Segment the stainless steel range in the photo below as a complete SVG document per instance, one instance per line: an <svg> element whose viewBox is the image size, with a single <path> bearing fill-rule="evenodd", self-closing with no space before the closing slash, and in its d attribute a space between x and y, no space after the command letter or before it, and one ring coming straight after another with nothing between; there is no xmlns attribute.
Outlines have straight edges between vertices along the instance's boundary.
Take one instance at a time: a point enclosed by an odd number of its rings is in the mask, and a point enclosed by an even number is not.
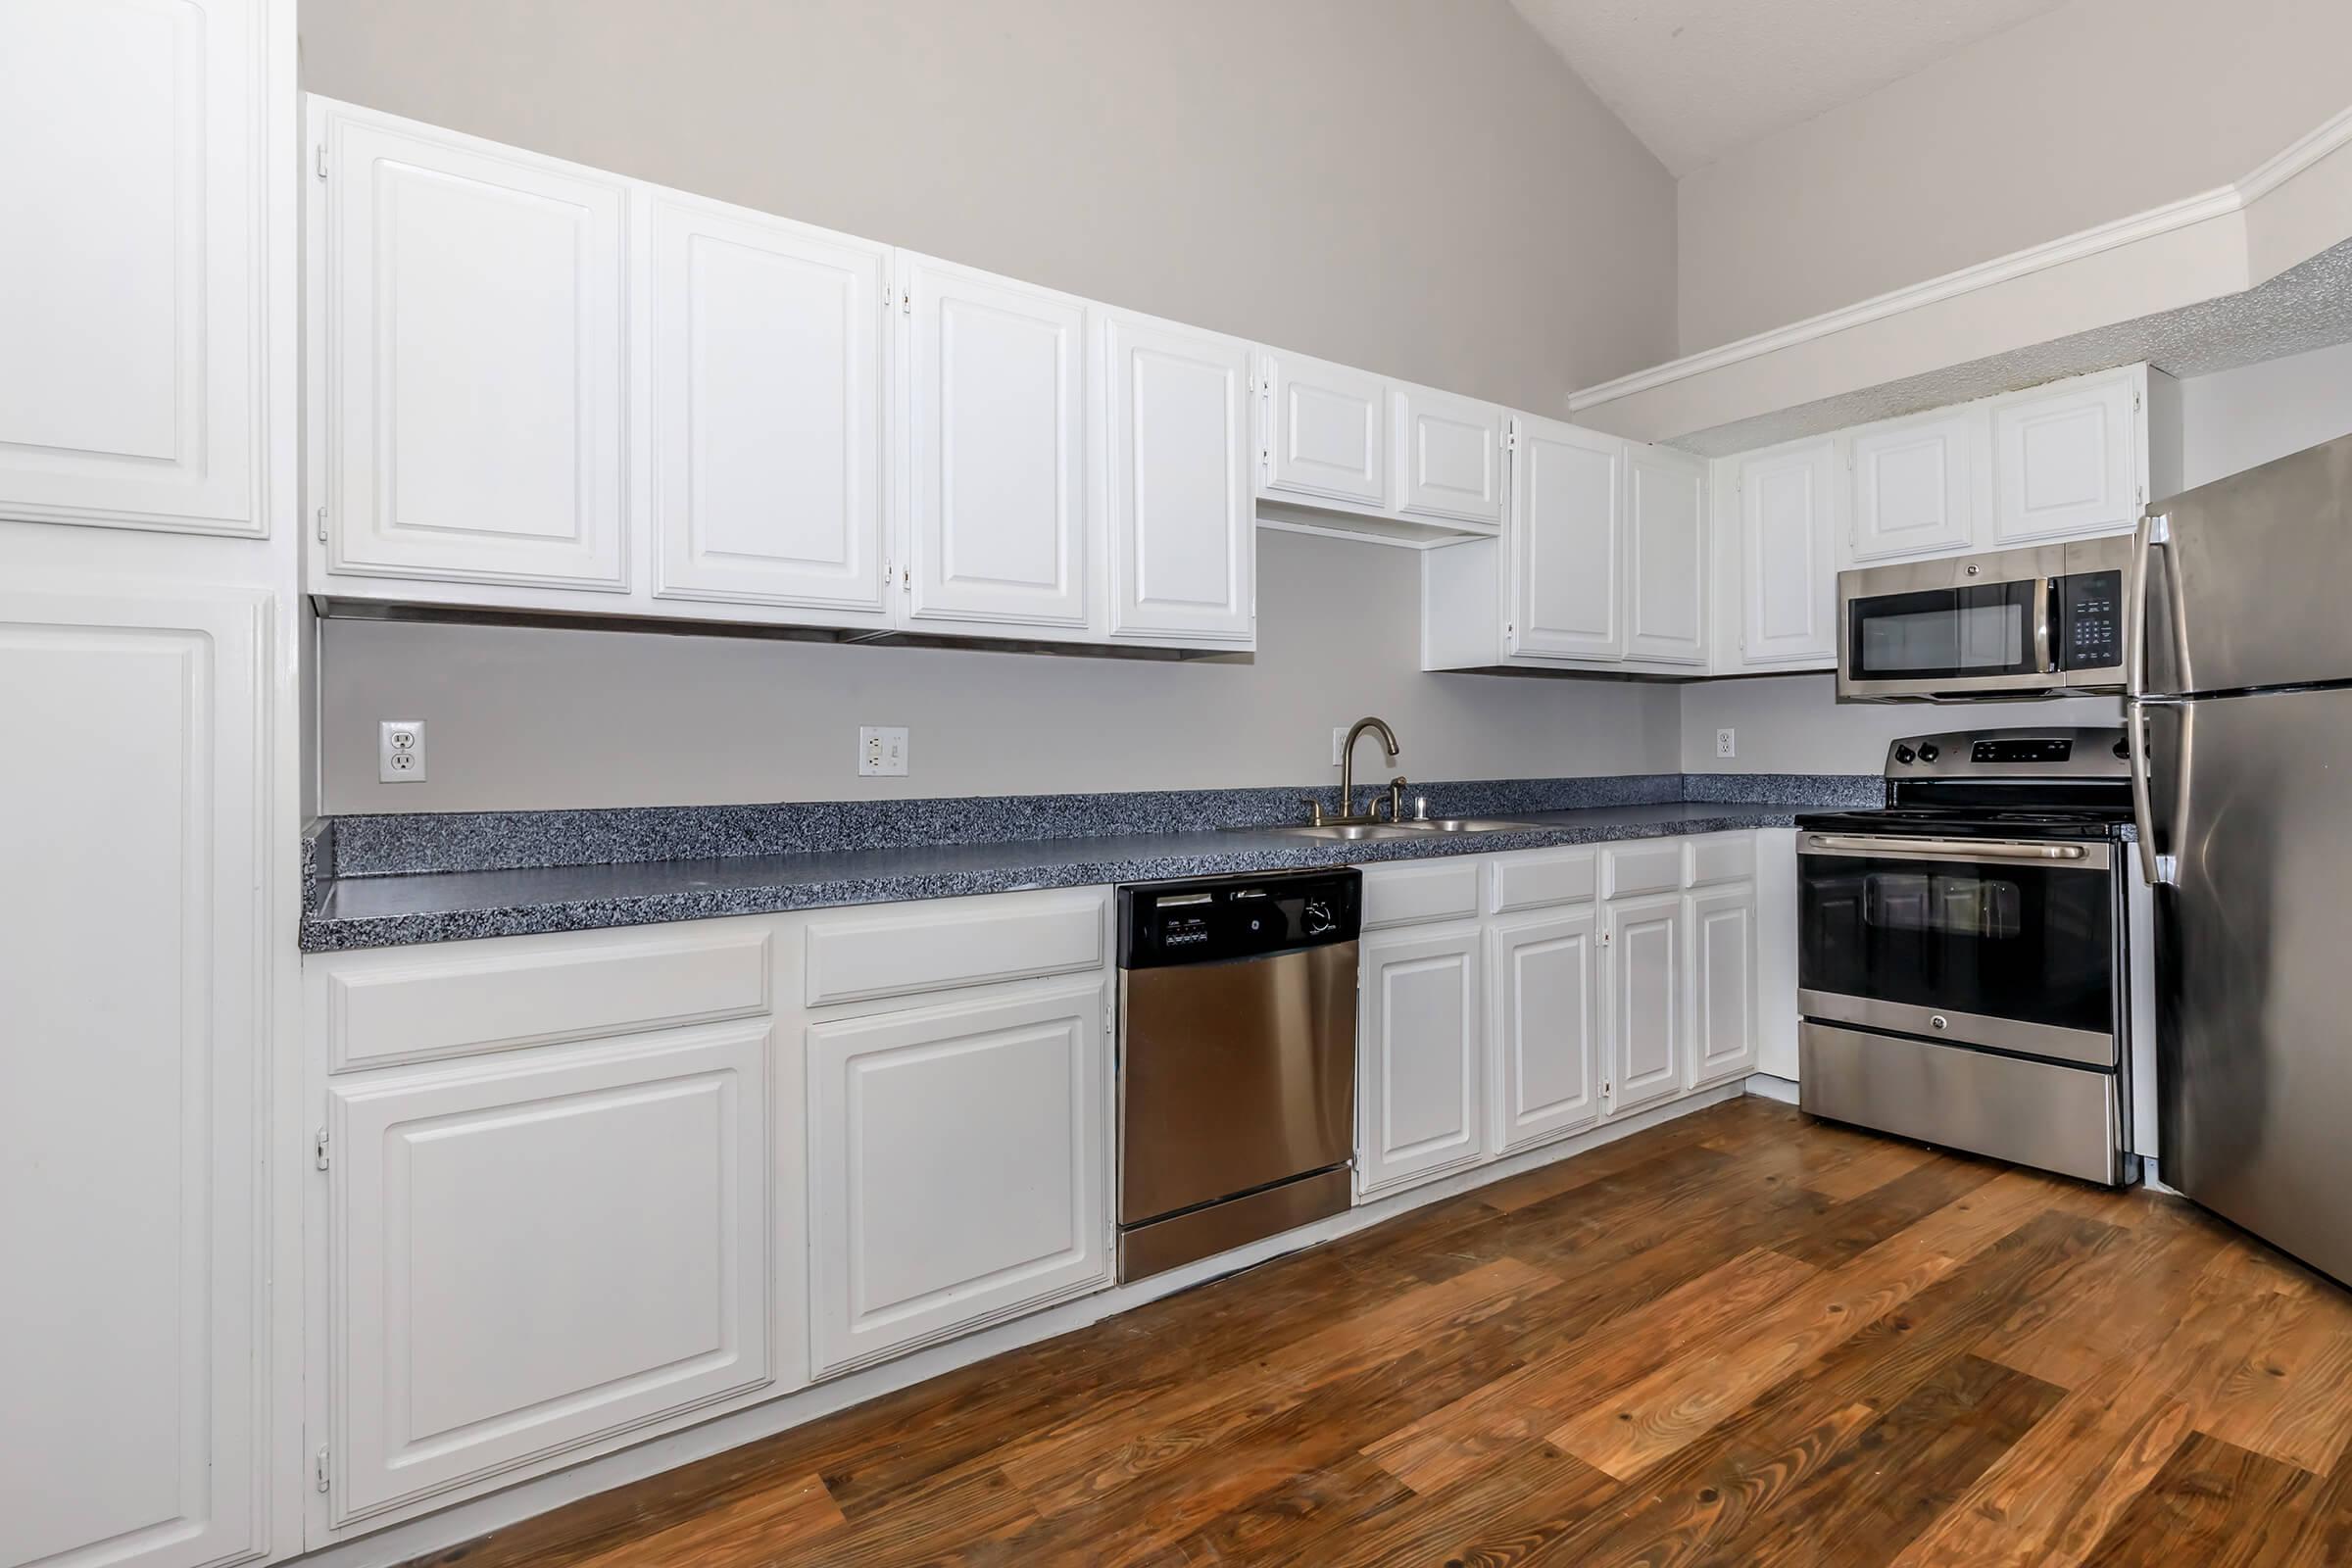
<svg viewBox="0 0 2352 1568"><path fill-rule="evenodd" d="M1889 747L1884 808L1799 816L1800 1105L1814 1114L2112 1185L2138 1179L2130 1135L2129 961L2124 874L2132 802L2128 752L2121 727L1964 731L1908 737Z"/></svg>

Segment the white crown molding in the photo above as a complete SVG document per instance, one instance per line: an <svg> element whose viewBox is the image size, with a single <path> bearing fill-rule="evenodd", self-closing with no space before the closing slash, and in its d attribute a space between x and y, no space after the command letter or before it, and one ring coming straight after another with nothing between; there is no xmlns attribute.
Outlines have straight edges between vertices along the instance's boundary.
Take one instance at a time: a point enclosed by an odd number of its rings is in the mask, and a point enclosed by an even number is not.
<svg viewBox="0 0 2352 1568"><path fill-rule="evenodd" d="M2195 224L2239 214L2339 149L2352 144L2352 108L2348 108L2268 160L2237 181L1850 305L1571 393L1567 406L1572 414L1668 385L2135 243L2143 242Z"/></svg>

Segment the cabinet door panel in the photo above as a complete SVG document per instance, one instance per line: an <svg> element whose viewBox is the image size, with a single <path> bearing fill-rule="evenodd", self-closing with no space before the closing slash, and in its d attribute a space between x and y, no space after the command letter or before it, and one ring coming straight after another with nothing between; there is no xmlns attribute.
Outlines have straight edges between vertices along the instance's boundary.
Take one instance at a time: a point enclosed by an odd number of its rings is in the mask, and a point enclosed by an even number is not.
<svg viewBox="0 0 2352 1568"><path fill-rule="evenodd" d="M1616 1114L1673 1096L1684 1088L1684 1040L1687 1032L1685 924L1682 895L1668 894L1614 902L1605 906L1603 940L1610 951L1614 1016L1608 1110Z"/></svg>
<svg viewBox="0 0 2352 1568"><path fill-rule="evenodd" d="M1704 663L1707 658L1705 578L1707 562L1706 472L1704 465L1662 448L1637 447L1629 451L1626 548L1627 569L1627 658L1682 663Z"/></svg>
<svg viewBox="0 0 2352 1568"><path fill-rule="evenodd" d="M652 428L659 595L843 611L857 623L880 620L886 609L881 572L885 519L882 311L888 265L887 249L665 194L651 202Z"/></svg>
<svg viewBox="0 0 2352 1568"><path fill-rule="evenodd" d="M0 577L0 673L12 761L0 774L0 880L11 892L0 920L0 1562L126 1563L163 1568L225 1559L257 1547L262 1446L254 1421L263 1367L256 1174L262 1167L257 1091L269 1030L263 865L269 809L267 596L110 575L103 580L19 569Z"/></svg>
<svg viewBox="0 0 2352 1568"><path fill-rule="evenodd" d="M766 1072L771 1027L761 1020L444 1068L340 1083L329 1092L336 1516L339 1523L550 1458L568 1447L760 1386L770 1378Z"/></svg>
<svg viewBox="0 0 2352 1568"><path fill-rule="evenodd" d="M1757 896L1753 884L1740 884L1691 895L1689 907L1692 1003L1692 1086L1698 1086L1754 1071L1759 1041L1756 976L1757 947Z"/></svg>
<svg viewBox="0 0 2352 1568"><path fill-rule="evenodd" d="M1481 1125L1480 934L1475 924L1425 930L1409 930L1364 938L1359 1051L1364 1129L1359 1141L1358 1181L1362 1193L1408 1184L1483 1158L1484 1137Z"/></svg>
<svg viewBox="0 0 2352 1568"><path fill-rule="evenodd" d="M615 590L625 587L622 239L626 188L622 180L430 128L335 108L323 114L330 172L326 200L325 302L330 485L329 564L334 571Z"/></svg>
<svg viewBox="0 0 2352 1568"><path fill-rule="evenodd" d="M1740 480L1742 661L1749 664L1834 663L1838 648L1833 493L1836 469L1835 448L1827 441L1744 462Z"/></svg>
<svg viewBox="0 0 2352 1568"><path fill-rule="evenodd" d="M1260 375L1267 388L1270 468L1263 482L1266 491L1376 511L1388 505L1387 385L1381 376L1286 353L1265 359Z"/></svg>
<svg viewBox="0 0 2352 1568"><path fill-rule="evenodd" d="M1980 415L1964 413L1866 429L1852 437L1854 514L1853 560L1862 561L1930 554L1969 548L1976 538L1975 459L1982 420Z"/></svg>
<svg viewBox="0 0 2352 1568"><path fill-rule="evenodd" d="M1621 497L1625 468L1624 442L1551 421L1524 417L1516 422L1509 565L1512 579L1511 652L1518 655L1617 659L1626 651L1622 613Z"/></svg>
<svg viewBox="0 0 2352 1568"><path fill-rule="evenodd" d="M1395 468L1399 486L1398 510L1405 514L1494 525L1500 524L1503 415L1494 406L1423 388L1399 387L1394 391L1391 417L1396 445Z"/></svg>
<svg viewBox="0 0 2352 1568"><path fill-rule="evenodd" d="M2132 378L2121 375L2089 387L2076 386L2002 402L1993 411L1996 480L1995 538L2003 546L2090 533L2127 530L2134 524L2140 499L2137 476L2135 392Z"/></svg>
<svg viewBox="0 0 2352 1568"><path fill-rule="evenodd" d="M1254 513L1250 486L1250 350L1235 340L1131 317L1107 316L1102 328L1108 402L1105 440L1107 521L1111 534L1111 631L1117 635L1220 643L1248 643L1254 628Z"/></svg>
<svg viewBox="0 0 2352 1568"><path fill-rule="evenodd" d="M13 152L0 166L0 516L258 536L268 531L255 475L263 391L257 245L265 182L259 152L266 102L262 87L265 24L260 0L13 0L0 15L0 144Z"/></svg>
<svg viewBox="0 0 2352 1568"><path fill-rule="evenodd" d="M1500 1155L1587 1126L1598 1117L1600 1103L1595 1056L1600 1038L1602 971L1597 961L1597 914L1590 908L1567 914L1554 913L1495 923L1488 932L1489 1020L1494 1043L1491 1058L1489 1152Z"/></svg>
<svg viewBox="0 0 2352 1568"><path fill-rule="evenodd" d="M909 619L1085 629L1089 625L1086 546L1084 305L1065 296L903 253L901 286L908 295L906 397L910 572L906 612Z"/></svg>
<svg viewBox="0 0 2352 1568"><path fill-rule="evenodd" d="M837 1371L1099 1286L1108 1279L1104 993L1100 980L814 1027L808 1030L814 1354L819 1371Z"/></svg>

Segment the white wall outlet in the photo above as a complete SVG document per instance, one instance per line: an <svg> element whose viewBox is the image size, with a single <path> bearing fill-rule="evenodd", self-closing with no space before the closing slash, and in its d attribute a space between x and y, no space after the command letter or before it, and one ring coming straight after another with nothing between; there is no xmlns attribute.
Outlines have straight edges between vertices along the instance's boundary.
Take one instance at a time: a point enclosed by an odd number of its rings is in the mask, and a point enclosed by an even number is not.
<svg viewBox="0 0 2352 1568"><path fill-rule="evenodd" d="M1335 768L1343 763L1348 726L1334 726L1332 730L1331 763Z"/></svg>
<svg viewBox="0 0 2352 1568"><path fill-rule="evenodd" d="M387 720L379 724L379 782L422 782L426 777L426 764L424 727L422 720Z"/></svg>
<svg viewBox="0 0 2352 1568"><path fill-rule="evenodd" d="M859 729L858 770L858 776L906 776L908 771L908 730L905 727L866 726Z"/></svg>
<svg viewBox="0 0 2352 1568"><path fill-rule="evenodd" d="M1736 757L1736 731L1731 728L1721 728L1716 731L1716 756L1720 759L1730 759Z"/></svg>

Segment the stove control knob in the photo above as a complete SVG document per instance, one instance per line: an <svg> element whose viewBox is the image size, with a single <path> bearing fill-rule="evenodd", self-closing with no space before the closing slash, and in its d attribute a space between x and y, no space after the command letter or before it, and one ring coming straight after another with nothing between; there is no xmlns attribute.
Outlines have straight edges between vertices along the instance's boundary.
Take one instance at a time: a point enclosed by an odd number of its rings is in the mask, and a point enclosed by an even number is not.
<svg viewBox="0 0 2352 1568"><path fill-rule="evenodd" d="M1311 936L1326 934L1336 929L1337 921L1326 901L1309 899L1303 906L1301 912L1301 922L1304 933Z"/></svg>
<svg viewBox="0 0 2352 1568"><path fill-rule="evenodd" d="M1899 763L1907 765L1917 760L1917 755L1909 745L1899 745L1895 750L1895 760Z"/></svg>
<svg viewBox="0 0 2352 1568"><path fill-rule="evenodd" d="M1933 743L1925 743L1919 748L1918 753L1919 760L1924 762L1932 763L1936 760L1939 755L1939 748Z"/></svg>

